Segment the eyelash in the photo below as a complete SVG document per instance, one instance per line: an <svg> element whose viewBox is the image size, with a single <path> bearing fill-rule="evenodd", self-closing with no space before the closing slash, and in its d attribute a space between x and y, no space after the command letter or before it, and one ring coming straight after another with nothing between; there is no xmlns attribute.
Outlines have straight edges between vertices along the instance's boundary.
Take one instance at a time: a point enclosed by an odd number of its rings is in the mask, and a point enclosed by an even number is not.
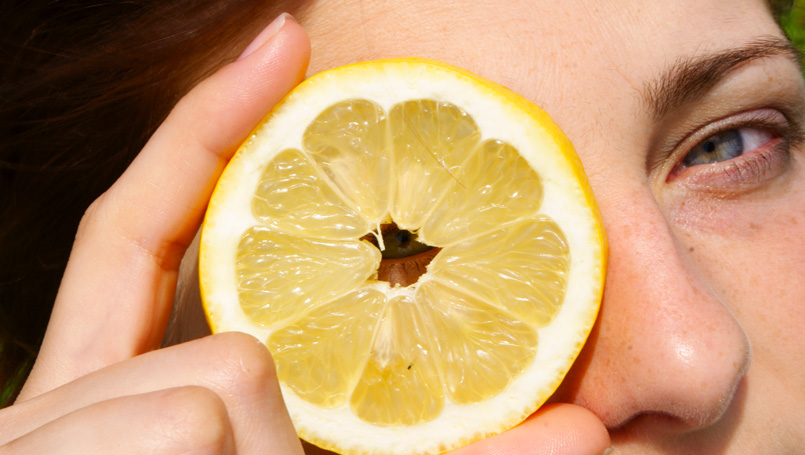
<svg viewBox="0 0 805 455"><path fill-rule="evenodd" d="M720 191L750 187L764 182L780 174L788 163L792 146L799 144L802 140L800 130L793 126L781 112L773 109L765 108L737 114L711 123L691 134L677 145L677 163L667 177L666 182L681 180L691 186L713 191ZM694 152L708 141L714 141L719 137L723 138L730 133L739 135L742 140L745 134L749 134L750 142L756 142L759 135L768 136L767 140L749 150L742 151L740 155L709 163L686 163Z"/></svg>

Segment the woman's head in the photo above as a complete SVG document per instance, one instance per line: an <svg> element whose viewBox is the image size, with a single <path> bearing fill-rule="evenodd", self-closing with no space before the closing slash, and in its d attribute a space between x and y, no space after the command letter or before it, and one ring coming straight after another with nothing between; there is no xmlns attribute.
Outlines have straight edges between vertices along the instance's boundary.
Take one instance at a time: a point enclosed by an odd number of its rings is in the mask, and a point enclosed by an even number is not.
<svg viewBox="0 0 805 455"><path fill-rule="evenodd" d="M795 360L805 345L797 330L805 320L805 248L799 240L805 228L805 151L802 140L805 117L805 95L797 52L783 37L766 3L759 0L601 1L447 1L366 2L336 0L281 4L281 8L213 1L198 10L198 18L208 18L221 41L202 51L185 44L193 68L164 64L183 75L160 87L179 93L209 69L237 56L240 48L280 9L292 9L312 40L311 74L349 62L395 56L422 56L450 62L508 86L543 107L565 131L577 149L599 203L610 244L610 263L601 315L586 348L552 401L577 403L592 410L609 428L618 453L763 453L773 442L776 452L792 453L805 443L799 404L805 397L805 367ZM119 126L130 120L122 114L108 121ZM191 44L198 37L190 35L178 41ZM192 291L181 295L192 301Z"/></svg>
<svg viewBox="0 0 805 455"><path fill-rule="evenodd" d="M805 398L805 367L795 360L805 345L798 333L805 318L805 248L798 239L805 228L805 151L802 147L803 87L797 51L785 40L764 1L689 1L439 2L323 2L300 11L300 21L312 38L311 73L358 60L413 55L445 60L511 87L547 110L573 141L587 172L601 208L610 244L610 266L600 320L583 355L553 400L580 403L595 412L611 430L614 443L627 453L722 453L762 453L773 440L781 452L799 450L805 439L800 424L805 418L797 403Z"/></svg>

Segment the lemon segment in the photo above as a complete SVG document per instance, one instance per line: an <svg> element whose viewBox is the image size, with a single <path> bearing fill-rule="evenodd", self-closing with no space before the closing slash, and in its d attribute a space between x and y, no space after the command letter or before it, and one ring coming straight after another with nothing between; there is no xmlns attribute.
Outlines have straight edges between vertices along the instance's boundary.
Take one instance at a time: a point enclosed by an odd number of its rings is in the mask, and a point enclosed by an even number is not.
<svg viewBox="0 0 805 455"><path fill-rule="evenodd" d="M243 330L265 342L274 359L284 399L299 435L316 445L348 455L369 454L419 455L445 452L512 427L532 413L554 392L578 355L594 323L603 289L606 246L595 201L571 144L543 111L507 89L448 65L421 59L396 59L356 64L322 73L302 83L266 117L231 160L217 184L203 223L199 260L203 304L213 332ZM402 286L379 280L378 267L389 258L381 253L383 232L407 232L430 250L427 266L408 267L426 272Z"/></svg>
<svg viewBox="0 0 805 455"><path fill-rule="evenodd" d="M297 150L290 149L282 152L268 165L262 175L252 203L252 211L257 219L265 226L277 231L304 237L316 237L326 239L353 239L362 235L372 228L372 224L344 201L343 196L337 193L318 172L318 167L314 165L308 157Z"/></svg>
<svg viewBox="0 0 805 455"><path fill-rule="evenodd" d="M441 412L445 402L430 331L431 323L424 315L429 310L407 297L395 297L390 300L373 341L369 360L353 393L350 405L354 413L364 421L381 426L409 426L432 420Z"/></svg>
<svg viewBox="0 0 805 455"><path fill-rule="evenodd" d="M444 196L433 204L433 208L419 232L419 237L423 242L435 245L445 246L482 235L508 222L535 215L541 203L541 187L538 176L513 147L501 141L489 140L481 144L459 169L454 170L453 178Z"/></svg>
<svg viewBox="0 0 805 455"><path fill-rule="evenodd" d="M379 106L369 101L357 99L337 103L324 111L312 122L305 132L303 138L304 149L308 152L317 165L346 201L359 212L370 225L375 226L386 217L389 198L389 162L387 150L388 136L385 111Z"/></svg>
<svg viewBox="0 0 805 455"><path fill-rule="evenodd" d="M556 223L544 216L538 218L520 220L504 226L483 236L444 248L429 265L429 277L461 290L511 314L534 327L543 327L550 323L561 307L567 288L567 276L570 265L570 253L563 235Z"/></svg>
<svg viewBox="0 0 805 455"><path fill-rule="evenodd" d="M440 360L439 365L447 393L452 402L463 405L476 403L497 395L533 361L537 346L537 333L532 327L498 308L493 307L478 299L462 293L457 289L432 281L420 285L417 294L417 301L429 314L430 339L436 340L436 355Z"/></svg>
<svg viewBox="0 0 805 455"><path fill-rule="evenodd" d="M479 144L481 135L474 121L463 111L453 104L424 99L404 102L396 105L391 109L390 122L393 151L394 182L391 215L396 224L404 229L417 230L422 226L427 215L435 206L435 202L445 194L454 182L460 165L468 158Z"/></svg>
<svg viewBox="0 0 805 455"><path fill-rule="evenodd" d="M364 242L354 241L332 241L302 238L277 232L261 227L252 227L245 232L237 249L236 270L238 281L238 296L242 310L254 323L266 326L297 316L301 309L322 304L356 289L375 273L380 260L379 252ZM321 286L322 281L329 282L329 286Z"/></svg>
<svg viewBox="0 0 805 455"><path fill-rule="evenodd" d="M372 290L361 290L349 294L319 307L292 323L276 331L268 340L268 346L273 355L279 377L297 379L287 383L295 393L307 401L324 407L333 408L346 403L370 354L366 347L371 345L377 324L385 306L386 299L383 293Z"/></svg>

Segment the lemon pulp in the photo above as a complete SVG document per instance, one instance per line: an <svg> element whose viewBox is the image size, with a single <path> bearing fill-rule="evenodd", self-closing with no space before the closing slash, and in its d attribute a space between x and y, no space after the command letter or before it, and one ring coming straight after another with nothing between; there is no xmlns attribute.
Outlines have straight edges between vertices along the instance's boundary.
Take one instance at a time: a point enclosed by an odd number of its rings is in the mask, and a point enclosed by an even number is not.
<svg viewBox="0 0 805 455"><path fill-rule="evenodd" d="M446 399L458 404L470 404L496 395L532 361L539 342L535 329L550 323L564 295L569 255L561 230L550 218L539 214L542 188L537 174L512 146L496 139L483 139L472 118L454 104L419 99L395 105L389 112L367 100L346 100L328 108L314 120L304 133L303 150L284 149L265 167L252 202L253 215L263 223L245 231L238 249L237 269L241 308L256 324L279 327L267 341L277 363L278 377L304 400L325 408L348 404L361 419L377 425L410 425L429 420L440 414ZM423 243L442 248L421 280L390 299L375 278L381 252L360 238L388 219L417 234Z"/></svg>

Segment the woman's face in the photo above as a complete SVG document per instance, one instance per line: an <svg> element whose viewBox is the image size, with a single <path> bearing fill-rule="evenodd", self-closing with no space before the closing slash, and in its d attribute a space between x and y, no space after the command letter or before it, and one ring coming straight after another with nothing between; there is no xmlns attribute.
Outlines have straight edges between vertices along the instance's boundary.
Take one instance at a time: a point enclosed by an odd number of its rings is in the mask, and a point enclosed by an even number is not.
<svg viewBox="0 0 805 455"><path fill-rule="evenodd" d="M610 262L601 317L580 359L553 400L581 404L596 413L610 429L617 454L681 453L795 453L805 446L805 364L800 360L805 349L805 241L805 149L802 145L803 84L795 53L787 45L765 6L760 0L554 1L387 1L357 2L328 0L305 8L297 17L311 36L313 50L310 74L349 62L396 56L422 56L449 62L506 85L543 107L565 131L578 151L598 200L609 240Z"/></svg>
<svg viewBox="0 0 805 455"><path fill-rule="evenodd" d="M581 404L596 413L610 429L618 453L795 453L805 446L805 364L801 360L805 347L805 241L805 149L802 145L803 84L796 58L761 0L594 1L396 1L356 2L332 0L305 10L299 19L311 35L313 49L310 74L349 62L396 56L423 56L453 63L510 87L544 108L566 132L578 151L600 205L610 244L610 262L601 317L580 359L554 400Z"/></svg>

